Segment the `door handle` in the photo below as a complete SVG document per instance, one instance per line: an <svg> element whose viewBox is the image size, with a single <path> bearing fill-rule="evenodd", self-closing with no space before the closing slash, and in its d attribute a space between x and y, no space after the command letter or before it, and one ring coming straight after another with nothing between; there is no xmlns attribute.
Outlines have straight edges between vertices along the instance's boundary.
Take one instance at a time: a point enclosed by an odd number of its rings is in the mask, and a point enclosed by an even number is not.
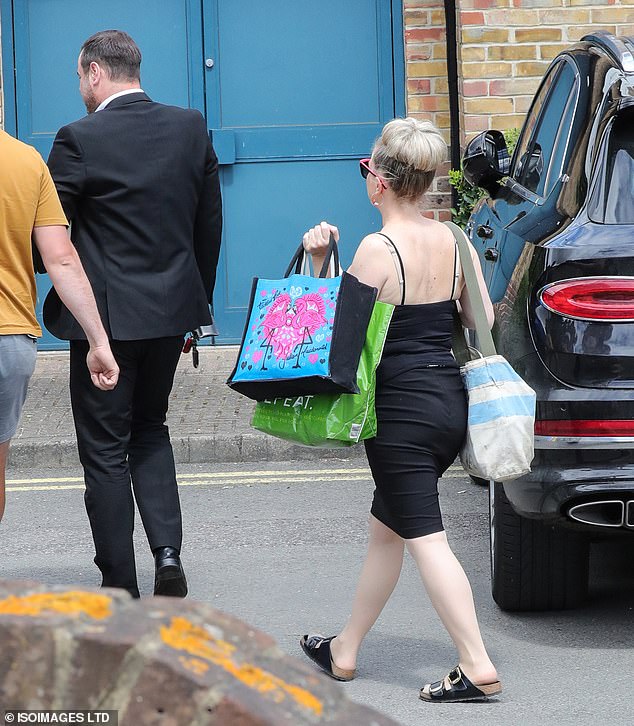
<svg viewBox="0 0 634 726"><path fill-rule="evenodd" d="M493 237L494 231L490 226L486 225L479 225L475 233L481 238L485 239L489 239Z"/></svg>
<svg viewBox="0 0 634 726"><path fill-rule="evenodd" d="M484 253L484 257L487 261L496 262L499 258L499 251L495 248L487 248Z"/></svg>

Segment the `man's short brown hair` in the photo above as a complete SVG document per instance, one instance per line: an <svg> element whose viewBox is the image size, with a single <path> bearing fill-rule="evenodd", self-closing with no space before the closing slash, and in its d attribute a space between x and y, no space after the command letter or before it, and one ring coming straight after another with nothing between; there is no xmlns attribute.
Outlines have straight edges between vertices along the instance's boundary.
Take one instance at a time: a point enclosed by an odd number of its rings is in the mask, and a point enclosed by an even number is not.
<svg viewBox="0 0 634 726"><path fill-rule="evenodd" d="M84 72L88 71L91 62L95 62L102 66L106 69L111 81L140 81L141 52L132 38L125 31L113 30L105 30L97 33L88 38L82 46L80 54L80 62Z"/></svg>

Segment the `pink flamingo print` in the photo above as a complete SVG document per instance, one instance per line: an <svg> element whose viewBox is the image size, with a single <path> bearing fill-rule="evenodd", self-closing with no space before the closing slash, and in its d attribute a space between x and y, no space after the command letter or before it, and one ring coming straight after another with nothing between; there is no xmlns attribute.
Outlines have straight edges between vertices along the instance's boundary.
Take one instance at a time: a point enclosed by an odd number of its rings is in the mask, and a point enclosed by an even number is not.
<svg viewBox="0 0 634 726"><path fill-rule="evenodd" d="M299 345L296 367L299 367L299 360L303 346L307 343L312 342L312 335L326 322L325 313L325 304L321 296L315 293L310 293L297 298L293 303L288 293L278 296L264 318L262 325L264 336L262 346L268 350L272 348L275 358L279 361L285 361L292 357L295 350Z"/></svg>

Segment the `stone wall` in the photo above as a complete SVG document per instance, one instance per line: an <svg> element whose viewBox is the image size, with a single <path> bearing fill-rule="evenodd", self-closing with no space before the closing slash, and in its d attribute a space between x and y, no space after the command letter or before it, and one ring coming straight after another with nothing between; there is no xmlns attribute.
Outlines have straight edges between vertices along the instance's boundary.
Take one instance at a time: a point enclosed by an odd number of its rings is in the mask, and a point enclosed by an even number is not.
<svg viewBox="0 0 634 726"><path fill-rule="evenodd" d="M0 581L0 719L6 710L23 709L92 709L118 711L118 726L148 726L160 723L175 726L292 726L328 724L332 726L398 726L395 722L378 713L349 701L340 685L321 674L311 664L284 655L269 636L228 615L198 602L168 598L133 600L122 590L71 590L59 587L49 588L34 582Z"/></svg>

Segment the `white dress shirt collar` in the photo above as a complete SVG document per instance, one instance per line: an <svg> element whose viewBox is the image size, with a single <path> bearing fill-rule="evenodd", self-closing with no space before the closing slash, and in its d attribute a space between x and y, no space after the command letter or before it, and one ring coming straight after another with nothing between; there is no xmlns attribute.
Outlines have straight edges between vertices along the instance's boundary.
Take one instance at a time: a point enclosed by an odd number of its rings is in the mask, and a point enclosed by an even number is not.
<svg viewBox="0 0 634 726"><path fill-rule="evenodd" d="M130 89L126 89L113 94L104 100L95 110L96 113L102 110L113 100L119 97L130 94L135 93L145 93L141 88L132 88Z"/></svg>

